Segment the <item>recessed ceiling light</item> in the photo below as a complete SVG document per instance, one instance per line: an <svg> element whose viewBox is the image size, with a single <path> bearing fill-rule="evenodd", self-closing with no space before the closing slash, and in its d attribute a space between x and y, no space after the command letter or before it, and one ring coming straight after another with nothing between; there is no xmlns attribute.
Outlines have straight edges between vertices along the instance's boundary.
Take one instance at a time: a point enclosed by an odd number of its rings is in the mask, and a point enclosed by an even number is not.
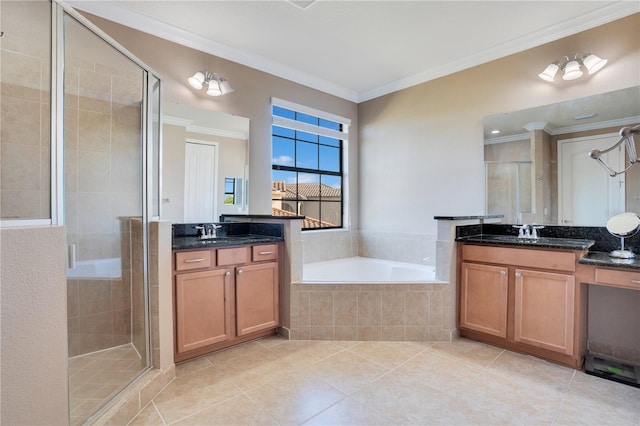
<svg viewBox="0 0 640 426"><path fill-rule="evenodd" d="M501 130L495 129L491 131L491 134L498 134L501 132L499 131Z"/></svg>

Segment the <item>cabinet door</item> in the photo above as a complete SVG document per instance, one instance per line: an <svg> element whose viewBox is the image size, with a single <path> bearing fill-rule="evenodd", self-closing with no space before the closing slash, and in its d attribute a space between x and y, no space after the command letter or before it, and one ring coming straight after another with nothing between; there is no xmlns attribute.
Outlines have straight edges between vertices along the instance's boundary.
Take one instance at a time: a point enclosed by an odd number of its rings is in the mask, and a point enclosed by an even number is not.
<svg viewBox="0 0 640 426"><path fill-rule="evenodd" d="M207 271L188 273L176 275L176 293L175 297L176 311L176 334L177 352L181 353L231 339L231 311L230 306L231 274L226 268Z"/></svg>
<svg viewBox="0 0 640 426"><path fill-rule="evenodd" d="M575 280L573 276L562 274L517 269L515 279L515 307L514 340L523 343L566 354L573 355L574 306Z"/></svg>
<svg viewBox="0 0 640 426"><path fill-rule="evenodd" d="M500 337L507 338L507 329L508 279L507 275L508 269L504 267L493 266L470 263L462 263L460 311L460 327L474 330Z"/></svg>
<svg viewBox="0 0 640 426"><path fill-rule="evenodd" d="M237 335L242 336L254 332L279 326L279 295L278 264L274 262L243 266L236 269L236 309Z"/></svg>

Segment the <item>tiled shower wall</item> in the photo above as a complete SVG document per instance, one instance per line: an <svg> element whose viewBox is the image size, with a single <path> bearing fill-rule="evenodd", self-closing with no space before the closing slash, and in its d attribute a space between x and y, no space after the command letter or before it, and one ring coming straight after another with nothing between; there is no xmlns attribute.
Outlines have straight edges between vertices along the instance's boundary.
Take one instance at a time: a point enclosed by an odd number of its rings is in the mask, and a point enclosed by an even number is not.
<svg viewBox="0 0 640 426"><path fill-rule="evenodd" d="M141 74L124 63L114 63L109 66L67 55L65 67L64 154L65 170L65 217L67 229L67 244L76 246L77 261L113 258L121 258L122 278L118 280L96 279L69 279L69 355L73 356L132 342L132 305L133 297L132 278L137 278L132 272L132 249L131 216L139 217L142 208L141 195L142 168L141 145Z"/></svg>
<svg viewBox="0 0 640 426"><path fill-rule="evenodd" d="M39 45L38 39L48 40L48 37L37 37L33 35L20 44L15 41L22 37L4 37L0 53L2 102L0 102L0 197L0 216L4 219L33 219L50 218L50 141L49 44ZM29 7L16 1L6 7L17 14L14 8ZM12 27L5 28L3 23L3 30L11 32Z"/></svg>

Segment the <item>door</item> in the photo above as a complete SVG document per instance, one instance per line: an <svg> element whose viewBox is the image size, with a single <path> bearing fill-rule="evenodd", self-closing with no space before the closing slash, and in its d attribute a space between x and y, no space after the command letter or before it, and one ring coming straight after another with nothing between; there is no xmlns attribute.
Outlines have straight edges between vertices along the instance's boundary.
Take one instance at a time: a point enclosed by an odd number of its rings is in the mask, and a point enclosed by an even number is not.
<svg viewBox="0 0 640 426"><path fill-rule="evenodd" d="M504 338L507 336L507 317L508 269L504 267L467 263L462 263L460 320L460 327Z"/></svg>
<svg viewBox="0 0 640 426"><path fill-rule="evenodd" d="M201 222L212 222L217 220L216 192L217 184L217 146L215 145L187 141L185 145L185 205L184 220L186 223Z"/></svg>
<svg viewBox="0 0 640 426"><path fill-rule="evenodd" d="M177 347L177 352L181 353L224 341L231 338L231 320L230 273L226 268L208 271L188 273L176 275L175 299Z"/></svg>
<svg viewBox="0 0 640 426"><path fill-rule="evenodd" d="M575 278L570 275L517 269L515 276L515 307L514 340L519 342L569 355L573 355L574 304Z"/></svg>
<svg viewBox="0 0 640 426"><path fill-rule="evenodd" d="M237 268L236 277L236 295L237 335L241 336L255 332L279 326L279 297L278 264L274 262L244 266Z"/></svg>
<svg viewBox="0 0 640 426"><path fill-rule="evenodd" d="M616 143L620 137L616 134L593 136L558 141L558 161L559 167L558 202L560 223L565 225L598 226L603 226L610 217L625 210L625 175L619 175L613 178L593 159L588 155L590 151L595 149L604 150ZM617 171L623 170L625 162L625 151L622 145L617 149L602 155L604 161Z"/></svg>

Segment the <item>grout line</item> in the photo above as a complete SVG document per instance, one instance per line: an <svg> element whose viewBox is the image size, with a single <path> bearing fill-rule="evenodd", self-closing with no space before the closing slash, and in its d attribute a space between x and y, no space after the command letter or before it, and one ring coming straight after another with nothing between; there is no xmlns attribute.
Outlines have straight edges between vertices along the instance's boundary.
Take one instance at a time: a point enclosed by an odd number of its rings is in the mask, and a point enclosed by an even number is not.
<svg viewBox="0 0 640 426"><path fill-rule="evenodd" d="M569 384L566 389L561 399L555 414L551 422L552 425L556 424L556 422L561 413L566 399L569 395L571 391L571 387L576 376L577 372L578 371L574 369L573 373L569 381Z"/></svg>

